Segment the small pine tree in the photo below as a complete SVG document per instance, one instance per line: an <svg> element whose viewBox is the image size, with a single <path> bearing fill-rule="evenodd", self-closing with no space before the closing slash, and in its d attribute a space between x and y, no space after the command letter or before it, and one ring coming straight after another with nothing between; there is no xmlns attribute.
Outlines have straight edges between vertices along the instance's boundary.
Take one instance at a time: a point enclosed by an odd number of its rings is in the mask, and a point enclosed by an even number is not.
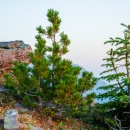
<svg viewBox="0 0 130 130"><path fill-rule="evenodd" d="M86 112L87 107L93 102L94 97L94 93L92 93L84 97L83 98L83 93L88 90L92 89L93 87L96 83L97 79L93 77L93 73L91 72L86 71L81 74L81 70L82 68L78 66L74 66L70 60L64 59L61 57L64 55L68 52L68 48L67 48L70 43L70 41L68 37L64 32L60 33L60 35L59 32L60 28L61 20L59 17L59 12L56 11L52 9L49 9L47 15L49 23L50 21L50 26L48 26L44 30L41 25L37 28L38 34L36 37L37 42L35 45L36 48L34 52L30 53L30 60L33 65L33 68L29 69L32 71L28 71L27 75L29 74L28 78L31 78L25 81L21 80L22 83L25 84L31 79L34 78L37 82L31 86L36 92L35 95L37 96L33 98L32 96L28 97L29 100L30 98L35 101L39 101L41 107L45 105L43 104L48 102L54 106L54 111L58 114L62 116L64 115L73 116L82 112ZM6 85L9 86L11 81L6 79L11 78L9 75L5 75L6 81ZM46 44L46 38L47 38L52 41L52 45L50 46ZM21 72L22 72L21 68L17 68L17 69L21 69L16 71L20 71L19 75L14 75L16 79L19 77ZM57 36L59 33L59 39L59 41L57 37ZM80 79L79 77L80 73L81 75ZM15 88L15 84L12 86ZM25 88L22 91L26 91ZM21 93L21 89L20 90L18 89ZM33 92L35 91L30 91Z"/></svg>

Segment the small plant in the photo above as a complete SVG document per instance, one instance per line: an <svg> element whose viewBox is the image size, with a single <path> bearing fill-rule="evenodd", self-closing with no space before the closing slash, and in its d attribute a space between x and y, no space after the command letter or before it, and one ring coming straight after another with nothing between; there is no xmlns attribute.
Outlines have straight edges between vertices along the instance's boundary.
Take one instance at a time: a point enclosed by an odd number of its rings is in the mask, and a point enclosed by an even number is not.
<svg viewBox="0 0 130 130"><path fill-rule="evenodd" d="M15 102L12 96L13 95L11 95L7 93L0 93L0 106L4 106L2 107L7 106L10 108L14 105Z"/></svg>

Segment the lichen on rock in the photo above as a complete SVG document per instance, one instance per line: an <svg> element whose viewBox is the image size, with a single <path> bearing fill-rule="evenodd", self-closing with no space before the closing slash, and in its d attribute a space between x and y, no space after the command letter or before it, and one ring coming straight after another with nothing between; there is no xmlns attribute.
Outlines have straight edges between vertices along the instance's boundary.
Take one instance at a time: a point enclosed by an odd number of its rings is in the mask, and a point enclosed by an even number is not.
<svg viewBox="0 0 130 130"><path fill-rule="evenodd" d="M18 111L13 109L9 109L11 110L7 110L4 115L4 129L7 130L19 130L18 122L17 118L18 120L17 115L18 117Z"/></svg>

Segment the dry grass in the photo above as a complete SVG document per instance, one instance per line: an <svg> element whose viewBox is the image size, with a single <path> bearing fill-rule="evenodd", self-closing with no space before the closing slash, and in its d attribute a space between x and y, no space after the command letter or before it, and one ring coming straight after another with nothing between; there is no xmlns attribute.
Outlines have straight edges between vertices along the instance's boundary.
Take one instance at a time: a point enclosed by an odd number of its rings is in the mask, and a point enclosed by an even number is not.
<svg viewBox="0 0 130 130"><path fill-rule="evenodd" d="M0 93L0 119L3 119L4 113L6 110L11 109L12 109L14 105L14 101L10 95L6 94L6 95L2 93Z"/></svg>

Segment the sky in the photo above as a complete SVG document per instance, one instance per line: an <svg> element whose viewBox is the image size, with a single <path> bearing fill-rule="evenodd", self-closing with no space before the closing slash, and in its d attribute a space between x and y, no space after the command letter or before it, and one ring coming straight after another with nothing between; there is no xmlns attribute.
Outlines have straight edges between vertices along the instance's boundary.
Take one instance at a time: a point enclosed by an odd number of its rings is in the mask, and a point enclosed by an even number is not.
<svg viewBox="0 0 130 130"><path fill-rule="evenodd" d="M63 32L68 35L68 36L71 41L69 48L69 52L63 57L73 61L73 63L77 64L83 67L88 71L92 71L97 78L101 72L106 69L100 66L104 63L102 59L107 57L106 52L112 47L108 45L104 45L105 40L106 42L111 37L123 37L123 32L125 28L119 24L123 23L127 25L130 24L130 0L0 0L0 41L4 41L23 40L26 44L30 44L34 50L34 45L36 42L35 37L37 34L36 28L40 25L45 28L51 24L47 20L46 14L48 9L53 8L51 9L57 10L62 21L60 29L60 32Z"/></svg>

